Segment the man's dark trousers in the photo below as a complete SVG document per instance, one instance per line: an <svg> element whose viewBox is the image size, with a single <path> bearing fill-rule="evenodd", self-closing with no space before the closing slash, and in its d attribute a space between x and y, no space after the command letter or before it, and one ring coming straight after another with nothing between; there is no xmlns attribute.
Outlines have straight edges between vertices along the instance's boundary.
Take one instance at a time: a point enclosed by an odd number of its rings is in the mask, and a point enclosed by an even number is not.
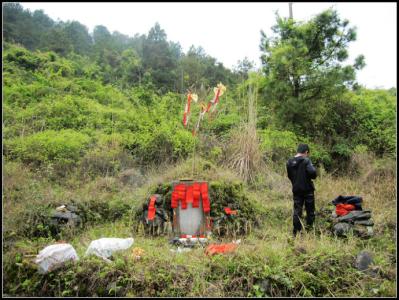
<svg viewBox="0 0 399 300"><path fill-rule="evenodd" d="M302 229L302 225L300 220L302 217L303 206L305 205L306 215L306 222L307 228L312 227L315 219L315 203L314 192L311 192L304 195L297 195L299 194L293 196L294 203L293 224L294 229L293 231L295 236Z"/></svg>

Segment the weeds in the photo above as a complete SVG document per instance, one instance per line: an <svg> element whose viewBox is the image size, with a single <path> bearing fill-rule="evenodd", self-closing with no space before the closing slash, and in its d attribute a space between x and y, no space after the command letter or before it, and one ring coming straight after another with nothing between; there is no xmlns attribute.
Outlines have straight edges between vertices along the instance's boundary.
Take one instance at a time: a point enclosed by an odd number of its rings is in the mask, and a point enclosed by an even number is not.
<svg viewBox="0 0 399 300"><path fill-rule="evenodd" d="M116 177L99 178L83 183L70 179L63 185L49 184L45 179L35 178L21 166L11 163L6 169L4 207L8 209L5 218L6 231L3 248L3 276L4 294L16 296L79 297L84 296L191 297L363 297L396 296L396 211L391 208L396 199L395 177L387 170L365 187L363 172L356 177L335 177L322 172L316 181L316 221L314 230L304 233L295 239L291 238L292 224L292 209L291 190L284 185L285 175L269 171L266 182L272 186L269 190L256 186L249 188L230 172L199 159L199 178L210 181L214 200L213 210L216 215L231 199L236 204L242 205L244 219L256 216L259 226L253 227L250 234L241 235L242 242L235 252L227 255L207 257L202 247L183 254L171 253L168 236L153 237L145 236L133 230L134 221L131 217L147 196L159 189L167 194L169 190L167 182L191 173L190 161L148 172L146 184L134 189ZM34 205L51 206L63 200L73 200L87 210L86 220L90 220L84 231L62 233L60 237L73 245L81 260L45 275L38 274L33 260L40 250L57 240L52 237L35 237L28 233L24 237L17 232L17 218L28 211L34 216L41 215L34 208L28 209L23 204L32 198ZM365 241L353 235L343 239L332 236L325 220L328 215L329 204L337 195L360 195L365 199L364 208L371 209L375 223L375 236ZM143 249L144 253L139 260L134 259L129 250L116 253L110 265L95 256L84 257L85 251L92 240L104 237L131 237L135 239L134 245ZM373 253L372 272L360 272L353 266L357 255L362 249ZM220 236L215 235L213 242L231 242L235 235ZM388 168L389 164L370 165L371 172L373 168Z"/></svg>
<svg viewBox="0 0 399 300"><path fill-rule="evenodd" d="M256 128L256 111L257 89L251 86L250 85L248 92L248 117L246 122L240 124L232 133L227 149L227 158L226 165L232 169L246 182L255 182L255 175L262 163L262 158L260 150L260 146Z"/></svg>

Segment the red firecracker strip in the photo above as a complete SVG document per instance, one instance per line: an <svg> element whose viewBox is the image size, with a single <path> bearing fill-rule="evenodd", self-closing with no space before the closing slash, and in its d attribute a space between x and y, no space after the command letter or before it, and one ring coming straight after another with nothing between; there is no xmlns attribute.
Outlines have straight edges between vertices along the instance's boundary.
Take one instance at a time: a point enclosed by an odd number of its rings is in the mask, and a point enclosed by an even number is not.
<svg viewBox="0 0 399 300"><path fill-rule="evenodd" d="M181 205L182 209L186 209L187 208L186 197L186 188L185 184L181 183L176 185L173 192L172 191L171 207L173 208L177 208L178 206L178 202L181 201L182 203Z"/></svg>
<svg viewBox="0 0 399 300"><path fill-rule="evenodd" d="M150 201L148 208L148 212L147 219L151 221L154 219L156 210L155 205L156 200L156 196L152 195L154 196L151 196Z"/></svg>
<svg viewBox="0 0 399 300"><path fill-rule="evenodd" d="M202 182L201 185L201 192L203 208L204 213L206 213L210 212L210 204L208 192L208 185L206 182Z"/></svg>
<svg viewBox="0 0 399 300"><path fill-rule="evenodd" d="M199 206L200 197L201 191L201 185L198 183L194 183L193 186L193 202L192 206L196 208L200 207Z"/></svg>
<svg viewBox="0 0 399 300"><path fill-rule="evenodd" d="M206 112L209 112L210 108L211 108L212 104L216 104L218 102L219 98L220 89L218 89L215 97L212 101L209 102L207 107Z"/></svg>
<svg viewBox="0 0 399 300"><path fill-rule="evenodd" d="M188 186L186 192L186 202L189 203L193 203L193 186L191 185L192 186Z"/></svg>
<svg viewBox="0 0 399 300"><path fill-rule="evenodd" d="M171 208L177 208L180 200L181 202L181 209L187 209L187 203L192 203L192 207L199 207L200 196L202 198L202 202L203 208L204 213L210 213L210 203L208 191L208 185L205 181L201 183L194 183L191 185L187 186L183 183L175 185L174 189L171 196Z"/></svg>
<svg viewBox="0 0 399 300"><path fill-rule="evenodd" d="M228 207L225 207L224 210L227 215L237 215L237 210L232 210Z"/></svg>

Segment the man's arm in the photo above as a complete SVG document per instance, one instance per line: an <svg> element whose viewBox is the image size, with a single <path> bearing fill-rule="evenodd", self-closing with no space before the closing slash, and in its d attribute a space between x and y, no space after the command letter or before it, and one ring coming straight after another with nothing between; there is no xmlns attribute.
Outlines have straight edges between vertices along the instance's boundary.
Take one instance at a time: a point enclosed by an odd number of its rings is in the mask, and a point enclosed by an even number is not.
<svg viewBox="0 0 399 300"><path fill-rule="evenodd" d="M293 179L291 177L291 173L289 167L289 162L286 163L287 174L288 178L292 181Z"/></svg>
<svg viewBox="0 0 399 300"><path fill-rule="evenodd" d="M306 163L307 163L306 167L306 171L308 175L311 179L315 179L317 176L316 170L311 161L308 157Z"/></svg>

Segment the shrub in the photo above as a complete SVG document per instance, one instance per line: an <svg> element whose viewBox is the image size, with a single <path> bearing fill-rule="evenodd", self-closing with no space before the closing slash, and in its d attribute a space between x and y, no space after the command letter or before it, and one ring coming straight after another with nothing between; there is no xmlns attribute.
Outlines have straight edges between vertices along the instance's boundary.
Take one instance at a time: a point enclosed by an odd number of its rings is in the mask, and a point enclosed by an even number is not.
<svg viewBox="0 0 399 300"><path fill-rule="evenodd" d="M36 70L40 66L43 61L38 56L22 47L12 46L7 52L4 56L4 60L7 62L13 62L18 66L24 68L28 70Z"/></svg>
<svg viewBox="0 0 399 300"><path fill-rule="evenodd" d="M240 117L236 114L230 114L226 115L221 115L217 116L214 120L210 121L205 127L209 128L210 131L217 135L223 135L227 134L229 130L233 128L235 125L239 123L240 119Z"/></svg>
<svg viewBox="0 0 399 300"><path fill-rule="evenodd" d="M96 144L90 149L86 153L82 159L81 164L81 171L92 176L101 175L114 175L122 170L133 166L134 162L133 158L124 148L131 143L129 139L132 135L124 135L119 133L108 135L101 133L94 138L97 139Z"/></svg>
<svg viewBox="0 0 399 300"><path fill-rule="evenodd" d="M298 144L298 137L293 132L289 131L282 131L270 129L266 129L261 131L260 132L261 144L261 148L265 157L273 161L280 160L285 160L292 156L293 152L295 151Z"/></svg>
<svg viewBox="0 0 399 300"><path fill-rule="evenodd" d="M312 162L316 165L321 165L330 170L332 162L330 152L319 143L312 142L309 138L297 136L293 131L266 129L261 131L260 130L261 144L261 148L267 161L268 160L279 163L283 163L295 154L299 143L305 143L309 145L310 149Z"/></svg>
<svg viewBox="0 0 399 300"><path fill-rule="evenodd" d="M73 130L68 129L58 131L50 130L39 132L26 137L20 137L5 141L5 154L13 159L21 160L22 162L36 166L52 163L56 164L60 168L68 168L75 165L86 150L91 140L89 136Z"/></svg>
<svg viewBox="0 0 399 300"><path fill-rule="evenodd" d="M396 148L396 97L386 90L368 90L362 89L356 94L350 94L350 100L356 111L355 118L359 124L359 129L356 133L356 137L355 142L358 144L363 144L369 147L371 151L380 156L385 154L394 155Z"/></svg>
<svg viewBox="0 0 399 300"><path fill-rule="evenodd" d="M143 132L137 135L136 138L135 146L133 146L132 152L142 164L153 163L157 164L165 162L174 162L181 158L186 158L193 148L194 140L191 133L187 131L170 127L165 124L151 129L152 131Z"/></svg>

